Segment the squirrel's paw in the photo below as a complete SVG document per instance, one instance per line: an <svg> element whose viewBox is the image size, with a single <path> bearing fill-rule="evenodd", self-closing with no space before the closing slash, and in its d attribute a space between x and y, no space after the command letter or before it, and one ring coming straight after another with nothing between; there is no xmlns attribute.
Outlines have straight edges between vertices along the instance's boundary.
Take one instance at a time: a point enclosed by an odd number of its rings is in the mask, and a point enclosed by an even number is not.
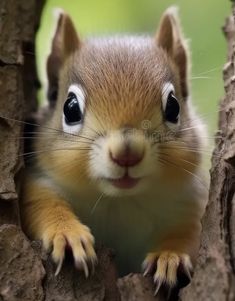
<svg viewBox="0 0 235 301"><path fill-rule="evenodd" d="M180 267L182 273L186 276L189 281L191 280L191 274L193 269L190 257L189 255L182 253L180 254L173 251L164 251L157 253L149 253L143 263L144 276L150 273L154 275L153 278L156 286L155 293L156 296L161 286L166 286L168 289L169 295L174 287L175 288L178 283L178 271Z"/></svg>
<svg viewBox="0 0 235 301"><path fill-rule="evenodd" d="M92 271L94 271L94 267L97 261L96 254L94 250L94 238L90 231L88 227L75 220L70 223L66 223L53 229L49 228L44 234L43 239L43 243L44 247L48 250L52 247L52 258L57 265L55 276L57 276L61 269L65 255L65 252L67 248L71 249L74 259L75 265L78 269L83 270L86 277L88 277L89 273L88 264L90 264L92 268Z"/></svg>

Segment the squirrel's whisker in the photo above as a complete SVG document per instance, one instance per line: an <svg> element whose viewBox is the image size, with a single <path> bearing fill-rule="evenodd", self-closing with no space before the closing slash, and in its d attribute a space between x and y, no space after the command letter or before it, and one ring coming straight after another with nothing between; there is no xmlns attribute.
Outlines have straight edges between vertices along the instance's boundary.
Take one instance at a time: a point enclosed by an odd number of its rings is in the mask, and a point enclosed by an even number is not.
<svg viewBox="0 0 235 301"><path fill-rule="evenodd" d="M208 70L200 73L195 76L199 76L207 74L215 71L221 70L222 72L222 67L220 66L218 67L216 67Z"/></svg>
<svg viewBox="0 0 235 301"><path fill-rule="evenodd" d="M167 149L184 150L188 152L194 153L207 155L211 157L216 157L220 159L222 157L221 155L217 155L215 152L211 151L211 152L207 150L200 149L189 147L191 148L181 147L162 147L161 145L161 149Z"/></svg>
<svg viewBox="0 0 235 301"><path fill-rule="evenodd" d="M191 77L191 80L204 79L214 79L211 77L203 76L199 76L197 77Z"/></svg>
<svg viewBox="0 0 235 301"><path fill-rule="evenodd" d="M90 215L94 214L95 210L100 202L104 195L104 193L102 193L98 198L95 203L91 210Z"/></svg>
<svg viewBox="0 0 235 301"><path fill-rule="evenodd" d="M60 151L64 151L79 150L91 150L91 148L87 148L83 147L85 148L65 148L51 149L41 150L29 152L19 154L18 157L30 155L41 153L49 152Z"/></svg>
<svg viewBox="0 0 235 301"><path fill-rule="evenodd" d="M23 121L7 117L0 115L0 119L4 119L17 122L25 125L31 125L37 127L41 127L45 129L61 133L68 135L75 136L75 137L79 137L89 140L93 141L93 139L72 133L68 133L62 130L46 126L40 125L41 124L32 123L25 121Z"/></svg>
<svg viewBox="0 0 235 301"><path fill-rule="evenodd" d="M53 137L55 136L40 136L42 137L38 136L21 136L19 137L9 137L6 139L13 140L38 140L36 139L40 138L40 140L49 140ZM65 138L59 137L58 140L61 141L68 142L72 142L80 144L80 143L85 144L86 144L90 145L94 143L95 142L88 141L84 141L72 139L68 137L69 138Z"/></svg>
<svg viewBox="0 0 235 301"><path fill-rule="evenodd" d="M178 168L182 170L195 178L205 189L205 190L209 191L208 188L196 174L184 168L183 167L176 164L168 159L169 160L161 158L160 160L163 162L167 163L165 164L170 164L172 166L176 168Z"/></svg>

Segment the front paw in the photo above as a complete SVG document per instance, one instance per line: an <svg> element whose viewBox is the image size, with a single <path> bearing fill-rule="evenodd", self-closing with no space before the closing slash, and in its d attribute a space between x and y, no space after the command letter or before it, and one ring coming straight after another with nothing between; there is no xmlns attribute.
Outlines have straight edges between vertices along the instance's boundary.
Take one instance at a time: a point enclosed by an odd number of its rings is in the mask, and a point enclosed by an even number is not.
<svg viewBox="0 0 235 301"><path fill-rule="evenodd" d="M143 263L144 275L151 273L153 273L154 282L156 286L155 295L157 295L159 290L162 286L166 286L168 290L169 296L172 289L178 285L178 271L180 267L184 275L191 281L192 265L190 256L184 253L179 253L172 251L163 251L158 253L149 253Z"/></svg>
<svg viewBox="0 0 235 301"><path fill-rule="evenodd" d="M97 261L96 254L94 250L94 238L90 231L88 227L82 224L77 220L72 221L67 221L60 225L53 225L47 228L43 234L43 244L44 248L48 250L52 247L52 257L53 261L57 264L55 275L58 275L61 269L65 256L65 252L67 248L71 249L74 259L75 265L78 269L83 270L86 277L88 277L89 273L88 264L92 265L92 271Z"/></svg>

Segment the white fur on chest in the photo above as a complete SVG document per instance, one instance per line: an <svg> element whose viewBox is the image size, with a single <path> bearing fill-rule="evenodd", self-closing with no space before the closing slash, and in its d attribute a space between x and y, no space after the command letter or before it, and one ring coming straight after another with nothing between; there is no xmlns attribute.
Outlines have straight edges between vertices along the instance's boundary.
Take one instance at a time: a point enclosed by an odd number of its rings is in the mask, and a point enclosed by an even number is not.
<svg viewBox="0 0 235 301"><path fill-rule="evenodd" d="M114 249L117 256L117 261L121 272L139 271L143 260L146 253L151 251L154 246L158 245L165 236L172 231L180 224L190 219L190 215L194 213L198 206L197 201L194 199L195 195L191 189L174 189L160 186L161 187L154 187L154 190L136 196L114 197L98 194L84 194L79 197L73 198L69 198L77 215L83 223L90 227L97 243L101 243Z"/></svg>

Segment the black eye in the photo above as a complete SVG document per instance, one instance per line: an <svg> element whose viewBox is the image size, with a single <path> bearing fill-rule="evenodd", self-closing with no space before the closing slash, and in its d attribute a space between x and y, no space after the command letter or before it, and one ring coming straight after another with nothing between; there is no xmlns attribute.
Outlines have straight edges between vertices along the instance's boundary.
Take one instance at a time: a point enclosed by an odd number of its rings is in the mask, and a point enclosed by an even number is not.
<svg viewBox="0 0 235 301"><path fill-rule="evenodd" d="M80 107L79 102L76 95L72 92L70 92L64 105L64 114L66 123L70 125L75 124L83 122L82 121L83 116Z"/></svg>
<svg viewBox="0 0 235 301"><path fill-rule="evenodd" d="M165 109L164 116L166 121L173 123L177 123L179 118L180 107L178 101L174 95L172 91L168 96Z"/></svg>

